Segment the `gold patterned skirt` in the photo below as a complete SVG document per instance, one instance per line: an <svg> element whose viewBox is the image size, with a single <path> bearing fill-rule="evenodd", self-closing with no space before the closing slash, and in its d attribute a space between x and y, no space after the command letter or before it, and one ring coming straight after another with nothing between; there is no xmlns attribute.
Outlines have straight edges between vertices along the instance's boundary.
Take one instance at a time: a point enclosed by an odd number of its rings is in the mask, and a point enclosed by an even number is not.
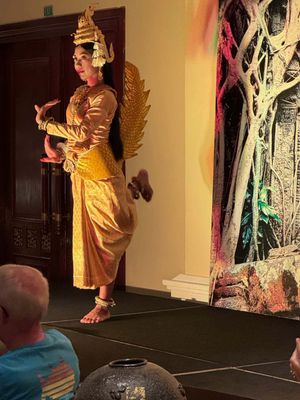
<svg viewBox="0 0 300 400"><path fill-rule="evenodd" d="M94 289L112 282L116 277L119 261L129 244L136 226L137 219L134 201L126 185L124 176L120 175L100 180L83 180L76 172L70 176L72 181L73 205L73 282L75 287Z"/></svg>

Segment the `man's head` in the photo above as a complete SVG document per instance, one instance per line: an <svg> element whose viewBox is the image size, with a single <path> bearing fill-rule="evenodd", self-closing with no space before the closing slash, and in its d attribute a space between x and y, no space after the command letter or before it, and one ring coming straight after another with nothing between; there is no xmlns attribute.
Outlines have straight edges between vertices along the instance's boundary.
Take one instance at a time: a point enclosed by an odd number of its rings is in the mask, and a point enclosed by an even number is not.
<svg viewBox="0 0 300 400"><path fill-rule="evenodd" d="M49 301L49 289L47 281L39 271L28 266L8 264L0 267L0 325L6 322L22 329L30 329L30 327L40 322L41 318L46 314Z"/></svg>

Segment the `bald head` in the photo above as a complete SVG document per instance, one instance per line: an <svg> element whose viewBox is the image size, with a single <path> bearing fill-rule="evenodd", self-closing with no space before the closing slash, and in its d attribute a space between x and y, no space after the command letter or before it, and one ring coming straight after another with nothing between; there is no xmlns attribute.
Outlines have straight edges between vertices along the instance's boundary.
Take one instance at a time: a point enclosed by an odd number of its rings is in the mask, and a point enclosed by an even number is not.
<svg viewBox="0 0 300 400"><path fill-rule="evenodd" d="M28 266L8 264L6 265L0 266L0 305L4 308L11 319L17 323L19 322L31 324L40 321L47 311L49 299L49 293L48 282L39 271Z"/></svg>

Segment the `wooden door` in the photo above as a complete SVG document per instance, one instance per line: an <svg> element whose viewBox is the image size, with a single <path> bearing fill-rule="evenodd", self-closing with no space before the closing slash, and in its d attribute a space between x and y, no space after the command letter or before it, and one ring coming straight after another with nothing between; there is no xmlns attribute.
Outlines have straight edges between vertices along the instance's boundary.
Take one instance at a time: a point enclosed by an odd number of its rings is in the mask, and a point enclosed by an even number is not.
<svg viewBox="0 0 300 400"><path fill-rule="evenodd" d="M57 235L58 216L51 214L56 211L57 204L52 203L52 187L55 185L56 195L61 201L62 195L62 185L57 185L59 173L62 177L61 166L41 165L39 159L43 152L43 133L38 131L34 119L35 112L33 107L35 103L42 104L49 99L60 96L59 78L60 74L60 38L27 41L14 43L6 48L4 93L6 93L6 101L4 105L4 120L6 136L6 183L5 248L8 261L35 266L44 271L47 276L55 276L58 271L62 272L65 267L60 257L64 257L66 240L65 236L66 230L64 226ZM59 110L55 109L55 117L59 119ZM61 267L56 269L52 264Z"/></svg>
<svg viewBox="0 0 300 400"><path fill-rule="evenodd" d="M67 16L8 25L0 27L0 51L4 62L0 64L0 116L2 123L2 146L0 150L0 263L12 262L26 264L39 268L51 280L72 280L72 241L71 237L72 203L69 177L58 164L43 164L38 161L43 152L43 143L44 133L38 130L34 120L34 104L42 104L50 99L61 98L61 104L50 111L56 120L65 121L65 110L71 95L76 87L82 83L74 72L72 56L74 48L70 34L76 30L78 15ZM121 101L123 90L124 48L124 8L96 12L94 20L102 29L109 43L114 42L115 58L113 71L116 88ZM124 259L119 276L119 283L124 286Z"/></svg>

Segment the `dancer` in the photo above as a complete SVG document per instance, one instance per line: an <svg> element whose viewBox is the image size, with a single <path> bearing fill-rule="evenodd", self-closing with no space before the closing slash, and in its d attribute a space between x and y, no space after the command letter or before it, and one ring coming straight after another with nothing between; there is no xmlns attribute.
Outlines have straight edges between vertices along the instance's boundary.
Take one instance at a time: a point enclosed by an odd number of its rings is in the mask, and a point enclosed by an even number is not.
<svg viewBox="0 0 300 400"><path fill-rule="evenodd" d="M112 46L108 50L102 33L92 20L93 10L90 6L79 19L78 28L74 36L74 67L79 76L86 84L79 87L71 98L66 112L67 123L60 123L46 117L47 110L58 103L58 99L50 101L41 107L35 105L38 128L47 132L45 139L45 149L48 156L40 161L55 162L64 162L64 169L71 173L73 200L73 285L80 288L99 288L99 294L95 299L96 306L81 319L81 323L98 323L110 318L109 308L115 305L112 295L119 262L131 239L136 226L136 210L133 198L141 194L146 201L150 201L153 193L149 183L147 171L141 170L130 186L133 197L127 188L122 170L122 164L126 151L130 155L140 146L136 144L132 152L126 148L126 136L120 136L118 104L116 98L116 92L107 82L107 63L111 63L114 58ZM60 143L55 149L51 147L49 135L54 135L67 139L66 143Z"/></svg>

